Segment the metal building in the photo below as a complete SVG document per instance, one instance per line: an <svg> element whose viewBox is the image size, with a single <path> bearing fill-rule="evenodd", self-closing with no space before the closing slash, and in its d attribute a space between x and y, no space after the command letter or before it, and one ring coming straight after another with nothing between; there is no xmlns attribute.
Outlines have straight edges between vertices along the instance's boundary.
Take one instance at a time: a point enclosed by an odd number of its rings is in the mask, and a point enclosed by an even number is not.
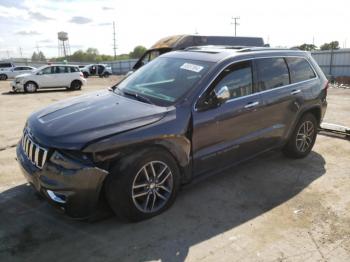
<svg viewBox="0 0 350 262"><path fill-rule="evenodd" d="M347 49L330 50L320 51L313 51L311 52L312 56L317 62L325 74L325 75L330 76L338 77L341 76L346 76L350 77L350 48L345 48Z"/></svg>

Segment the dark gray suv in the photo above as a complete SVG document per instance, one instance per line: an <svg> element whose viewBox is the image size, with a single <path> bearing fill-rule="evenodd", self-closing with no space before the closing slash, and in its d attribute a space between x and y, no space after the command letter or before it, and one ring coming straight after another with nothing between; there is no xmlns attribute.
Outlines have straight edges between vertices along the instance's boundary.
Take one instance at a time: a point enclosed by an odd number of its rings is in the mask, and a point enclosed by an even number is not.
<svg viewBox="0 0 350 262"><path fill-rule="evenodd" d="M32 114L25 125L23 137L17 147L17 158L28 181L53 204L66 211L70 216L82 218L89 216L100 201L105 200L119 217L132 221L137 221L157 215L171 206L181 185L205 174L216 173L268 150L279 148L289 157L300 158L307 156L315 143L318 127L325 113L328 82L321 70L308 53L294 50L277 50L265 48L195 47L187 50L168 53L157 58L108 90L94 93L60 102Z"/></svg>

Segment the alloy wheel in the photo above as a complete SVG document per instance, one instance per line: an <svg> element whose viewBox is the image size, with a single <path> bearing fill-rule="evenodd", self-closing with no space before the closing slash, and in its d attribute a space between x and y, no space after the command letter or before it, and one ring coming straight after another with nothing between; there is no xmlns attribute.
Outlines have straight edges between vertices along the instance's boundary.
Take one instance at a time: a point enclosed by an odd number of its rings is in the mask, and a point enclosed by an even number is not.
<svg viewBox="0 0 350 262"><path fill-rule="evenodd" d="M314 136L315 131L314 124L310 121L306 121L299 127L298 132L296 138L296 145L297 149L301 152L305 152L309 149L312 144Z"/></svg>
<svg viewBox="0 0 350 262"><path fill-rule="evenodd" d="M157 211L164 207L170 198L172 193L174 184L173 175L169 167L164 162L158 161L151 161L144 165L138 172L134 179L132 186L132 198L135 205L139 211L146 213L152 213Z"/></svg>

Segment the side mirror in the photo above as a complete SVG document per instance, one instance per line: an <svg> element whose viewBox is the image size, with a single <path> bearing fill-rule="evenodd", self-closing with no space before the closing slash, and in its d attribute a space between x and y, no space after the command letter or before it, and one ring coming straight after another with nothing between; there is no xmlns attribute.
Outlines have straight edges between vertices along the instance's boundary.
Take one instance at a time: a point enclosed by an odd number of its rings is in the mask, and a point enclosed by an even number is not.
<svg viewBox="0 0 350 262"><path fill-rule="evenodd" d="M223 86L218 89L219 90L214 90L217 100L220 104L224 103L226 101L230 98L230 94L229 90L227 86Z"/></svg>

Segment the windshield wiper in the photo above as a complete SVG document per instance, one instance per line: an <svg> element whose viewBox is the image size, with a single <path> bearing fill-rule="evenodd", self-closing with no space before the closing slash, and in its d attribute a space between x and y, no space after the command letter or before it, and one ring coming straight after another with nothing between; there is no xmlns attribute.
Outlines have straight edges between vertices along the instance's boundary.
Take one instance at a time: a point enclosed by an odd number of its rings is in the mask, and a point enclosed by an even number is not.
<svg viewBox="0 0 350 262"><path fill-rule="evenodd" d="M134 97L138 100L144 102L154 105L154 103L147 97L141 95L137 93L134 93L125 91L118 89L119 92L120 90L123 94Z"/></svg>

